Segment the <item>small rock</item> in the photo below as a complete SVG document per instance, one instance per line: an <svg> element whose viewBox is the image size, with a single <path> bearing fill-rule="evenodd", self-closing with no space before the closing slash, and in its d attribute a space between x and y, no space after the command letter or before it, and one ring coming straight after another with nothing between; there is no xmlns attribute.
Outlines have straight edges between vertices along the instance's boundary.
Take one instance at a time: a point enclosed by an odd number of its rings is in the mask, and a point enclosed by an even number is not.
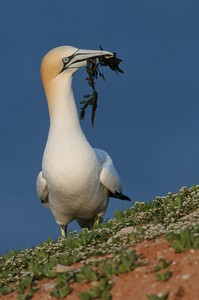
<svg viewBox="0 0 199 300"><path fill-rule="evenodd" d="M163 258L164 260L164 257L162 253L162 251L157 251L157 258L158 260Z"/></svg>
<svg viewBox="0 0 199 300"><path fill-rule="evenodd" d="M123 228L117 232L114 236L109 238L107 242L107 243L111 243L113 238L115 238L125 235L129 234L134 231L136 231L135 227L131 226L125 228Z"/></svg>
<svg viewBox="0 0 199 300"><path fill-rule="evenodd" d="M55 288L55 285L57 284L53 283L46 283L44 284L43 285L43 289L46 291L50 291Z"/></svg>
<svg viewBox="0 0 199 300"><path fill-rule="evenodd" d="M193 248L192 250L191 248L190 253L195 253L196 252Z"/></svg>
<svg viewBox="0 0 199 300"><path fill-rule="evenodd" d="M99 281L93 281L92 283L91 281L91 286L94 288L99 287L100 283Z"/></svg>
<svg viewBox="0 0 199 300"><path fill-rule="evenodd" d="M114 276L112 279L112 284L115 285L116 285L119 279L117 276Z"/></svg>
<svg viewBox="0 0 199 300"><path fill-rule="evenodd" d="M59 264L57 264L52 270L53 272L60 273L71 271L74 271L75 269L75 268L71 266L67 266Z"/></svg>
<svg viewBox="0 0 199 300"><path fill-rule="evenodd" d="M181 276L182 279L187 280L190 276L190 274L185 274Z"/></svg>

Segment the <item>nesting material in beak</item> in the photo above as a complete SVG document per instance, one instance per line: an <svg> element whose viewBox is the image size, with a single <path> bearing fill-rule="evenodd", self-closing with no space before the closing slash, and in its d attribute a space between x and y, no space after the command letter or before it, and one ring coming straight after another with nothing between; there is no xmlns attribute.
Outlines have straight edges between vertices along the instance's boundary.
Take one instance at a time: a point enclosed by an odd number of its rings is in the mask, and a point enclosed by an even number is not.
<svg viewBox="0 0 199 300"><path fill-rule="evenodd" d="M102 77L105 81L105 78L99 67L106 66L107 66L118 74L120 73L124 73L122 69L119 66L120 62L122 62L122 60L116 57L116 53L115 53L111 55L104 55L97 57L87 59L87 65L86 69L88 76L86 79L91 87L93 91L92 95L88 94L83 96L85 98L80 103L84 105L81 108L80 119L84 119L86 110L90 104L91 108L92 106L91 119L92 124L94 127L94 123L97 106L98 96L98 94L95 87L95 80L99 78L97 77ZM104 50L100 47L102 51Z"/></svg>

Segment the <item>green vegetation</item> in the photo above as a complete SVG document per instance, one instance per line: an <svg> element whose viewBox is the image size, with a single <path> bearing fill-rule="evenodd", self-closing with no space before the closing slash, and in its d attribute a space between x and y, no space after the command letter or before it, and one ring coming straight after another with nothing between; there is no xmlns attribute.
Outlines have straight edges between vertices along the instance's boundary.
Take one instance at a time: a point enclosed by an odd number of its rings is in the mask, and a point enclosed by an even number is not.
<svg viewBox="0 0 199 300"><path fill-rule="evenodd" d="M58 280L56 286L51 293L51 295L56 297L59 298L63 298L70 294L72 290L72 289L67 282L67 281Z"/></svg>
<svg viewBox="0 0 199 300"><path fill-rule="evenodd" d="M193 228L186 227L185 229L178 233L173 232L167 235L167 238L170 242L173 248L175 248L176 252L181 252L186 251L192 249L199 249L199 225L198 225Z"/></svg>
<svg viewBox="0 0 199 300"><path fill-rule="evenodd" d="M156 273L159 271L163 270L169 266L172 262L171 261L167 261L163 258L160 258L159 261L159 265L155 266L155 267L153 271L153 272L157 272L154 274L157 280L160 281L166 281L170 279L172 275L173 272L169 270L165 270L167 271Z"/></svg>
<svg viewBox="0 0 199 300"><path fill-rule="evenodd" d="M140 202L135 202L132 208L122 213L117 211L114 219L102 224L96 224L91 231L84 229L79 235L75 232L71 233L67 239L59 238L56 242L50 239L34 248L20 251L10 251L6 254L0 257L0 297L13 291L17 290L19 294L19 299L30 299L37 289L37 282L42 279L47 278L54 278L55 282L55 286L51 293L54 297L61 298L72 292L72 284L75 282L79 284L87 283L91 286L90 290L79 294L80 299L111 299L112 278L122 273L131 271L140 266L144 263L142 256L137 254L132 248L133 245L146 239L154 239L160 236L165 236L177 252L193 249L199 249L199 186L194 186L188 189L184 187L176 194L169 193L164 197L156 197L156 199L148 203ZM160 272L155 275L158 280L168 280L171 276L173 272L165 269L172 263L160 258L158 266L155 267L154 272ZM115 236L116 233L122 229L131 226L129 234ZM168 296L147 295L148 299L167 299ZM57 265L68 266L68 269L60 273L56 269ZM81 263L80 268L69 268L75 263Z"/></svg>
<svg viewBox="0 0 199 300"><path fill-rule="evenodd" d="M156 272L155 276L158 281L166 281L170 279L172 275L173 272L169 270L166 270L168 271L157 273Z"/></svg>
<svg viewBox="0 0 199 300"><path fill-rule="evenodd" d="M163 258L160 258L159 261L159 265L155 266L154 270L152 271L155 272L156 272L164 269L168 267L172 262L173 261L168 261Z"/></svg>
<svg viewBox="0 0 199 300"><path fill-rule="evenodd" d="M169 295L169 293L168 293L161 295L157 295L153 294L147 295L148 299L151 300L167 300Z"/></svg>
<svg viewBox="0 0 199 300"><path fill-rule="evenodd" d="M98 298L99 299L107 300L112 299L110 292L109 292L112 286L111 281L108 281L107 278L102 278L99 280L99 284L90 289L88 292L83 292L79 293L79 298L82 300L89 300Z"/></svg>

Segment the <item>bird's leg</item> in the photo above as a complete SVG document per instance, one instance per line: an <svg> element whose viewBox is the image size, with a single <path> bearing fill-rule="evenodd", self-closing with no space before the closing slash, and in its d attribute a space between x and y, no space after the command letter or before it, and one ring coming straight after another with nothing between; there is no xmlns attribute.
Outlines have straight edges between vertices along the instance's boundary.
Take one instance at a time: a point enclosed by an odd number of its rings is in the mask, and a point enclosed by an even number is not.
<svg viewBox="0 0 199 300"><path fill-rule="evenodd" d="M99 215L97 215L92 219L91 224L91 228L96 224L101 224L103 220L103 217Z"/></svg>
<svg viewBox="0 0 199 300"><path fill-rule="evenodd" d="M96 216L94 222L94 224L101 224L103 220L103 217L99 216Z"/></svg>
<svg viewBox="0 0 199 300"><path fill-rule="evenodd" d="M60 225L61 231L61 235L62 237L66 237L67 235L67 225L63 224Z"/></svg>

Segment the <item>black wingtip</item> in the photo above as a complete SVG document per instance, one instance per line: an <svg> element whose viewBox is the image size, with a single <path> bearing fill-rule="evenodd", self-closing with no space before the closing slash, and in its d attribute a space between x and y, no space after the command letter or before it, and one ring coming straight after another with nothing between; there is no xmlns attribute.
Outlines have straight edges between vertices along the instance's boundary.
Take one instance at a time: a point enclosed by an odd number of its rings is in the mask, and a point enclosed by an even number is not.
<svg viewBox="0 0 199 300"><path fill-rule="evenodd" d="M127 196L123 194L116 191L115 191L114 195L113 193L110 193L110 197L117 198L117 199L131 201L131 199Z"/></svg>
<svg viewBox="0 0 199 300"><path fill-rule="evenodd" d="M131 201L131 200L128 196L124 195L121 195L121 198L119 199L124 200Z"/></svg>

